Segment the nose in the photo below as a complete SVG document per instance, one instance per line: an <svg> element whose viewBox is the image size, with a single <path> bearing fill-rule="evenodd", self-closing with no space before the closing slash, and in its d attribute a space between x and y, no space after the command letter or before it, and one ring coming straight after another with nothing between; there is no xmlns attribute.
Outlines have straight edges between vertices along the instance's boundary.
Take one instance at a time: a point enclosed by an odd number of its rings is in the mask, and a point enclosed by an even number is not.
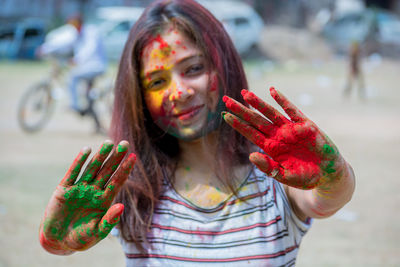
<svg viewBox="0 0 400 267"><path fill-rule="evenodd" d="M174 79L171 84L169 99L172 102L180 101L181 102L188 100L194 94L194 90L188 86L182 81L179 79Z"/></svg>

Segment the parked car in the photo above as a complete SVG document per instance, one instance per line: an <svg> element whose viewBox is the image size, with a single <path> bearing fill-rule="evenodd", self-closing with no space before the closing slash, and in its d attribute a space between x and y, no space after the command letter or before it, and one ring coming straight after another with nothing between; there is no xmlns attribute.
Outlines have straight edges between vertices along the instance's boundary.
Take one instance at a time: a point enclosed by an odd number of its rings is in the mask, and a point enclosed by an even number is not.
<svg viewBox="0 0 400 267"><path fill-rule="evenodd" d="M327 39L337 52L342 53L347 53L349 47L352 42L356 41L360 43L365 53L369 54L377 52L384 55L400 57L400 18L390 12L378 9L365 9L361 11L348 13L338 17L326 24L323 30L323 36Z"/></svg>
<svg viewBox="0 0 400 267"><path fill-rule="evenodd" d="M45 36L45 25L43 21L36 19L24 19L24 20L12 22L2 23L0 27L0 59L34 59L36 49L43 43Z"/></svg>
<svg viewBox="0 0 400 267"><path fill-rule="evenodd" d="M130 29L136 22L139 18L143 12L144 8L138 7L124 7L114 6L112 7L101 7L96 10L94 17L89 20L89 23L97 25L99 27L99 31L102 33L103 37L104 44L107 56L111 60L119 60L123 50L124 46L129 34Z"/></svg>
<svg viewBox="0 0 400 267"><path fill-rule="evenodd" d="M264 26L263 20L251 6L242 2L225 0L221 1L207 0L198 0L198 2L208 9L216 18L222 22L231 38L236 48L241 55L245 54L257 44Z"/></svg>

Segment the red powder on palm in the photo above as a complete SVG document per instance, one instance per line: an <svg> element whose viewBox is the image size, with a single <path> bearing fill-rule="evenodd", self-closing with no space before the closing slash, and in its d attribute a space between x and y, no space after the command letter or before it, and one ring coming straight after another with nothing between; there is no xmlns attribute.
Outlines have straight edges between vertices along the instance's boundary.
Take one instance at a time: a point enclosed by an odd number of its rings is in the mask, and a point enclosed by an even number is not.
<svg viewBox="0 0 400 267"><path fill-rule="evenodd" d="M267 153L273 160L277 162L285 169L289 171L291 177L300 177L296 182L291 179L290 184L298 187L307 188L311 188L315 186L320 176L321 166L321 158L316 152L316 133L307 127L302 127L302 123L285 123L285 124L266 127L265 125L254 124L255 128L260 129L265 133L258 132L260 134L255 133L252 137L252 141ZM228 108L237 113L241 109L239 105L224 95L223 100ZM243 123L236 119L233 122L233 127L243 132L248 132L249 125ZM290 177L285 177L285 173L281 173L284 183ZM252 120L246 114L243 119L250 121ZM303 177L305 173L308 177Z"/></svg>

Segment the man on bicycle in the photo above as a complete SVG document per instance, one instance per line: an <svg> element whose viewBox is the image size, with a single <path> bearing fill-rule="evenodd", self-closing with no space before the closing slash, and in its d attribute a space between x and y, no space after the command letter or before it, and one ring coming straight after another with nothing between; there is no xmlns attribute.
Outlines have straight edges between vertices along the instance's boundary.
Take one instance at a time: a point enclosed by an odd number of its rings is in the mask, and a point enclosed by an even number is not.
<svg viewBox="0 0 400 267"><path fill-rule="evenodd" d="M81 15L77 14L70 17L67 21L68 33L62 41L56 42L45 42L41 47L39 51L39 55L45 55L61 53L64 54L69 51L72 52L72 56L69 61L72 66L69 76L69 81L68 85L70 94L70 107L81 114L92 113L96 123L96 131L102 131L96 115L93 110L92 103L89 103L89 107L81 107L79 104L78 91L77 93L78 84L83 81L88 84L88 93L95 78L103 74L107 68L107 60L101 36L95 26L91 25L84 25L83 20Z"/></svg>
<svg viewBox="0 0 400 267"><path fill-rule="evenodd" d="M105 72L107 67L107 62L104 47L100 35L95 27L88 25L84 26L81 16L75 15L68 20L68 23L72 25L76 28L78 34L76 40L73 45L73 56L71 62L74 66L70 73L70 82L69 87L71 95L71 106L73 110L81 111L81 109L78 105L77 86L80 81L90 81Z"/></svg>

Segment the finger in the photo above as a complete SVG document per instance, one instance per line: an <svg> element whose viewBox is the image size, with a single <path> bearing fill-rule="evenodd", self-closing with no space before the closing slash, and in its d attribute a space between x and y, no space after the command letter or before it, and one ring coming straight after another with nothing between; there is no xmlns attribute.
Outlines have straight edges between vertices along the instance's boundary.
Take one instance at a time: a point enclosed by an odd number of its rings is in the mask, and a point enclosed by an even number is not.
<svg viewBox="0 0 400 267"><path fill-rule="evenodd" d="M116 225L117 225L124 210L124 205L120 203L117 203L110 207L106 214L103 217L100 222L98 230L99 236L100 239L104 239Z"/></svg>
<svg viewBox="0 0 400 267"><path fill-rule="evenodd" d="M106 162L96 177L93 183L95 185L102 189L109 180L118 167L122 160L128 152L129 144L127 141L121 141L114 152Z"/></svg>
<svg viewBox="0 0 400 267"><path fill-rule="evenodd" d="M253 93L243 89L241 92L242 95L244 100L250 105L259 111L270 120L274 123L278 125L278 126L288 122L290 121L287 118L274 108L273 107L262 100Z"/></svg>
<svg viewBox="0 0 400 267"><path fill-rule="evenodd" d="M101 167L103 163L108 156L113 147L113 145L112 141L108 140L106 140L102 145L100 150L96 153L91 161L86 168L79 181L80 182L84 182L88 183L92 181Z"/></svg>
<svg viewBox="0 0 400 267"><path fill-rule="evenodd" d="M270 90L271 95L275 100L283 109L291 119L292 121L297 122L303 121L307 120L307 117L293 104L281 93L277 91L274 87L271 87Z"/></svg>
<svg viewBox="0 0 400 267"><path fill-rule="evenodd" d="M256 165L257 167L258 168L269 176L275 179L279 182L287 185L292 186L299 188L303 188L298 183L297 179L294 181L290 179L287 179L288 173L280 164L272 159L267 155L261 153L255 152L250 154L249 159L252 163Z"/></svg>
<svg viewBox="0 0 400 267"><path fill-rule="evenodd" d="M82 167L86 161L91 152L91 150L89 147L85 147L81 149L81 150L68 170L66 174L59 184L62 186L69 186L74 184L77 178L78 177Z"/></svg>
<svg viewBox="0 0 400 267"><path fill-rule="evenodd" d="M261 116L255 112L251 110L235 100L227 96L223 96L223 100L227 108L236 115L240 117L242 119L251 124L251 125L265 134L269 134L274 130L274 126L266 119Z"/></svg>
<svg viewBox="0 0 400 267"><path fill-rule="evenodd" d="M265 136L260 132L251 126L246 122L234 115L230 113L226 112L222 112L222 115L225 121L232 127L237 131L244 136L249 140L258 146L262 148L264 147L264 144L266 140Z"/></svg>
<svg viewBox="0 0 400 267"><path fill-rule="evenodd" d="M131 153L118 169L111 179L105 190L104 197L107 200L112 201L117 193L118 193L125 182L128 178L131 171L132 170L136 160L136 155L132 153Z"/></svg>
<svg viewBox="0 0 400 267"><path fill-rule="evenodd" d="M256 165L259 169L271 177L278 179L282 177L284 175L284 171L283 169L278 162L275 161L267 155L257 152L255 152L250 154L249 159L252 163Z"/></svg>

